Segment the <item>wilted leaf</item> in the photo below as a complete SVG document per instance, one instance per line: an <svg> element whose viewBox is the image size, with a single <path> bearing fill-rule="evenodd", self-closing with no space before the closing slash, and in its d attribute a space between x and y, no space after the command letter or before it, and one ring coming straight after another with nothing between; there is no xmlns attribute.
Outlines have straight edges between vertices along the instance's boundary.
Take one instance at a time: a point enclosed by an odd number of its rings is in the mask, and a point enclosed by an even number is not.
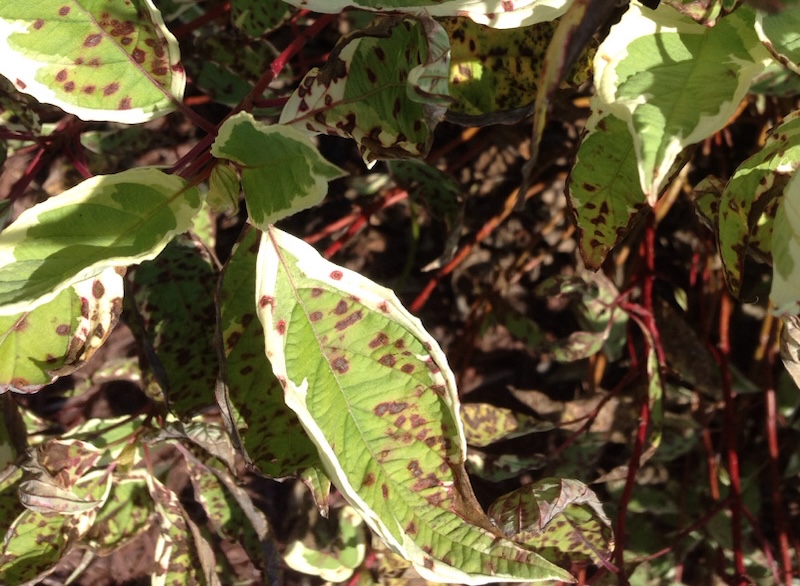
<svg viewBox="0 0 800 586"><path fill-rule="evenodd" d="M256 293L256 263L260 233L256 230L248 230L236 246L223 272L220 302L222 338L226 356L226 368L229 399L242 419L240 423L246 456L261 473L274 478L293 476L310 467L321 468L322 464L315 447L303 429L296 415L285 406L283 390L272 372L272 368L265 356L264 334L253 304Z"/></svg>
<svg viewBox="0 0 800 586"><path fill-rule="evenodd" d="M218 368L212 334L216 325L214 299L216 284L216 272L209 254L204 246L186 236L180 236L169 243L155 260L143 263L135 269L132 280L134 299L141 318L142 337L154 352L159 364L152 366L156 381L161 385L171 410L180 417L185 418L214 403L214 389Z"/></svg>
<svg viewBox="0 0 800 586"><path fill-rule="evenodd" d="M44 0L36 3L4 2L0 8L0 72L15 84L18 89L32 95L41 102L53 104L86 120L104 120L128 123L143 122L172 111L176 100L182 100L186 77L180 61L178 43L165 26L160 13L151 0L110 0L103 3L74 0Z"/></svg>
<svg viewBox="0 0 800 586"><path fill-rule="evenodd" d="M633 139L624 122L613 115L604 115L601 109L595 104L592 115L586 125L586 130L568 181L568 200L578 230L580 251L588 268L597 270L604 261L608 253L627 233L646 205L644 194L640 187Z"/></svg>
<svg viewBox="0 0 800 586"><path fill-rule="evenodd" d="M332 52L324 68L311 70L304 78L285 106L280 119L281 124L289 124L305 131L324 133L354 138L366 162L382 159L422 157L429 151L434 128L441 119L449 100L448 91L449 44L445 30L429 17L421 14L417 17L382 17L371 26L342 39Z"/></svg>
<svg viewBox="0 0 800 586"><path fill-rule="evenodd" d="M549 478L523 487L498 499L489 509L489 514L506 536L545 553L550 558L567 567L578 562L598 563L609 558L613 547L613 536L610 523L597 496L585 485L577 480Z"/></svg>
<svg viewBox="0 0 800 586"><path fill-rule="evenodd" d="M613 27L595 55L594 68L598 102L596 107L625 121L632 136L637 160L640 185L650 205L654 205L676 158L684 147L701 141L723 127L739 105L754 75L762 70L769 58L752 29L753 12L744 7L708 28L682 16L666 5L650 11L632 2L621 21Z"/></svg>
<svg viewBox="0 0 800 586"><path fill-rule="evenodd" d="M0 315L11 315L32 309L55 298L61 291L74 284L99 275L109 267L132 264L155 258L174 236L190 228L192 219L200 208L202 200L197 189L189 187L184 180L153 168L139 168L112 175L94 177L65 192L23 212L18 219L0 233Z"/></svg>
<svg viewBox="0 0 800 586"><path fill-rule="evenodd" d="M424 10L433 16L468 16L478 23L498 28L514 28L554 19L564 12L571 0L517 0L501 3L496 0L324 0L285 0L290 4L318 12L329 13L338 13L348 7L353 7L365 10L383 11L388 10L418 13Z"/></svg>
<svg viewBox="0 0 800 586"><path fill-rule="evenodd" d="M400 304L394 294L358 274L325 261L307 244L273 228L263 237L259 254L257 282L258 312L266 333L266 352L285 391L287 404L295 411L315 444L335 485L371 527L389 545L413 562L418 572L431 579L473 583L510 580L572 579L535 553L520 548L498 535L476 502L464 470L465 441L458 415L458 399L453 377L436 342Z"/></svg>
<svg viewBox="0 0 800 586"><path fill-rule="evenodd" d="M760 243L764 241L762 232L769 230L764 224L772 225L772 218L764 213L784 191L791 175L800 167L800 111L795 111L787 116L782 123L771 131L763 147L739 166L723 192L719 206L717 237L727 283L733 294L738 295L741 287L743 270L751 239L761 233ZM768 237L765 242L769 247L770 241Z"/></svg>
<svg viewBox="0 0 800 586"><path fill-rule="evenodd" d="M339 168L327 162L307 136L292 127L259 123L250 113L242 112L225 121L221 128L212 148L212 155L230 160L242 166L242 186L245 196L249 217L256 226L263 229L280 219L319 203L327 195L328 182L344 175Z"/></svg>
<svg viewBox="0 0 800 586"><path fill-rule="evenodd" d="M554 429L553 423L538 420L531 416L516 412L510 409L502 408L486 403L466 403L461 405L461 418L464 426L467 444L474 446L484 447L505 439L520 437L531 433L547 431Z"/></svg>

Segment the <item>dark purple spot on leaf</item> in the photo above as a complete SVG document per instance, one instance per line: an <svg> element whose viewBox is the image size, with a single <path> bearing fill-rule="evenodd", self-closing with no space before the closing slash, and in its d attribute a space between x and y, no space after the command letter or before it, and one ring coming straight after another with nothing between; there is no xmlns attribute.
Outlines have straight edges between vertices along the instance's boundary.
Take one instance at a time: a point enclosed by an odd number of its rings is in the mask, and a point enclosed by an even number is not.
<svg viewBox="0 0 800 586"><path fill-rule="evenodd" d="M75 83L71 81L65 83L63 89L67 92L72 92L75 88Z"/></svg>
<svg viewBox="0 0 800 586"><path fill-rule="evenodd" d="M259 303L259 307L263 308L269 305L272 306L274 302L274 298L265 295L260 298Z"/></svg>
<svg viewBox="0 0 800 586"><path fill-rule="evenodd" d="M378 304L378 308L381 312L385 313L389 313L389 308L388 304L384 301L383 301Z"/></svg>
<svg viewBox="0 0 800 586"><path fill-rule="evenodd" d="M102 39L102 34L94 33L87 36L83 44L87 47L93 47L98 46Z"/></svg>
<svg viewBox="0 0 800 586"><path fill-rule="evenodd" d="M132 55L133 58L136 63L140 64L144 63L145 59L146 59L146 55L144 51L138 48L137 48L133 50Z"/></svg>
<svg viewBox="0 0 800 586"><path fill-rule="evenodd" d="M131 98L129 97L125 97L120 101L118 109L121 110L126 110L131 108Z"/></svg>
<svg viewBox="0 0 800 586"><path fill-rule="evenodd" d="M412 428L416 428L426 424L427 420L421 416L417 414L415 414L411 416L411 424Z"/></svg>
<svg viewBox="0 0 800 586"><path fill-rule="evenodd" d="M87 65L91 67L99 67L101 63L100 59L98 57L94 57L88 61ZM106 87L109 87L116 84L110 84L110 85ZM108 95L110 94L105 94Z"/></svg>
<svg viewBox="0 0 800 586"><path fill-rule="evenodd" d="M384 499L384 500L388 500L389 496L389 489L387 485L388 484L383 483L381 486L382 495Z"/></svg>
<svg viewBox="0 0 800 586"><path fill-rule="evenodd" d="M92 85L87 85L82 88L83 93L88 94L88 95L93 94L96 90L96 86Z"/></svg>
<svg viewBox="0 0 800 586"><path fill-rule="evenodd" d="M61 7L60 7L58 12L60 16L65 16L70 13L71 7L67 6L63 6Z"/></svg>
<svg viewBox="0 0 800 586"><path fill-rule="evenodd" d="M416 524L412 521L406 526L405 531L410 535L416 535L418 531Z"/></svg>
<svg viewBox="0 0 800 586"><path fill-rule="evenodd" d="M337 303L337 304L335 308L333 309L333 313L337 315L341 315L345 314L348 310L348 305L345 301L341 300Z"/></svg>
<svg viewBox="0 0 800 586"><path fill-rule="evenodd" d="M276 329L279 335L284 335L284 334L286 330L286 324L285 320L281 320L276 324Z"/></svg>
<svg viewBox="0 0 800 586"><path fill-rule="evenodd" d="M437 364L430 358L429 358L425 360L425 364L431 372L435 374L440 372L440 370Z"/></svg>
<svg viewBox="0 0 800 586"><path fill-rule="evenodd" d="M34 21L33 26L34 29L40 29L44 26L45 22L43 19L38 19Z"/></svg>
<svg viewBox="0 0 800 586"><path fill-rule="evenodd" d="M92 285L92 294L95 299L100 299L104 296L105 290L104 286L101 281L95 280Z"/></svg>
<svg viewBox="0 0 800 586"><path fill-rule="evenodd" d="M126 46L133 42L133 39L130 37L122 37L124 38L120 39L120 43L124 46Z"/></svg>
<svg viewBox="0 0 800 586"><path fill-rule="evenodd" d="M347 360L343 357L336 357L331 363L332 368L339 374L345 374L349 369L349 364Z"/></svg>
<svg viewBox="0 0 800 586"><path fill-rule="evenodd" d="M316 288L316 287L311 289L311 296L315 298L320 296L323 292L324 291L320 288Z"/></svg>
<svg viewBox="0 0 800 586"><path fill-rule="evenodd" d="M394 422L394 425L399 428L405 423L407 419L404 415L399 415Z"/></svg>
<svg viewBox="0 0 800 586"><path fill-rule="evenodd" d="M67 324L59 324L56 329L56 333L61 336L65 336L70 334L70 326Z"/></svg>
<svg viewBox="0 0 800 586"><path fill-rule="evenodd" d="M347 318L346 318L337 322L335 325L335 330L341 331L361 320L363 316L361 309L349 315Z"/></svg>
<svg viewBox="0 0 800 586"><path fill-rule="evenodd" d="M315 322L316 322L323 318L323 313L320 311L315 311L311 313L310 312L309 317L310 321Z"/></svg>
<svg viewBox="0 0 800 586"><path fill-rule="evenodd" d="M115 93L119 90L119 85L117 82L113 82L104 87L103 92L104 96L109 96Z"/></svg>
<svg viewBox="0 0 800 586"><path fill-rule="evenodd" d="M377 405L374 409L374 413L379 416L382 416L388 413L394 415L399 414L408 407L408 403L395 401L391 401L389 402L383 402Z"/></svg>
<svg viewBox="0 0 800 586"><path fill-rule="evenodd" d="M407 363L402 365L401 370L403 372L407 374L410 374L414 372L415 368L414 364L409 364Z"/></svg>
<svg viewBox="0 0 800 586"><path fill-rule="evenodd" d="M55 78L57 82L62 83L67 79L67 74L68 76L66 69L62 69L57 73Z"/></svg>
<svg viewBox="0 0 800 586"><path fill-rule="evenodd" d="M379 332L376 337L369 342L369 346L372 350L386 345L390 342L388 337L384 332Z"/></svg>
<svg viewBox="0 0 800 586"><path fill-rule="evenodd" d="M396 360L393 354L385 354L379 358L378 362L385 366L392 367L396 364Z"/></svg>
<svg viewBox="0 0 800 586"><path fill-rule="evenodd" d="M163 76L167 75L168 71L169 71L167 67L161 66L160 67L156 67L152 68L152 73L156 76Z"/></svg>

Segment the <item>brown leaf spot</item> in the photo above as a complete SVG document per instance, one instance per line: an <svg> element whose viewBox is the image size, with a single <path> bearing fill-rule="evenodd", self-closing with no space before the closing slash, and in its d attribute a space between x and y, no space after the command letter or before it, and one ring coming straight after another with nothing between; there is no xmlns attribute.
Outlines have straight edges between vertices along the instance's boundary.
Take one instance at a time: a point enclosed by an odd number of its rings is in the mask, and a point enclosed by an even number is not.
<svg viewBox="0 0 800 586"><path fill-rule="evenodd" d="M89 95L93 94L96 90L96 86L92 85L87 85L82 88L82 92L88 95Z"/></svg>
<svg viewBox="0 0 800 586"><path fill-rule="evenodd" d="M366 474L362 482L362 486L368 487L374 484L376 479L374 473L371 472Z"/></svg>
<svg viewBox="0 0 800 586"><path fill-rule="evenodd" d="M24 90L27 86L22 80L18 79L16 79L15 83L17 87Z"/></svg>
<svg viewBox="0 0 800 586"><path fill-rule="evenodd" d="M378 362L383 365L388 367L392 367L396 364L396 360L393 354L385 354L379 358Z"/></svg>
<svg viewBox="0 0 800 586"><path fill-rule="evenodd" d="M87 65L91 67L99 67L101 63L100 59L97 57L93 57L88 61ZM109 87L116 84L110 84L110 85L106 87ZM108 95L110 94L105 94Z"/></svg>
<svg viewBox="0 0 800 586"><path fill-rule="evenodd" d="M346 313L348 309L348 305L345 301L341 300L337 303L337 304L335 308L333 309L333 313L337 315L342 315Z"/></svg>
<svg viewBox="0 0 800 586"><path fill-rule="evenodd" d="M416 535L418 531L416 524L412 521L406 526L405 531L410 535Z"/></svg>
<svg viewBox="0 0 800 586"><path fill-rule="evenodd" d="M429 357L429 358L425 360L425 364L430 371L431 372L435 374L440 372L440 369L436 363Z"/></svg>
<svg viewBox="0 0 800 586"><path fill-rule="evenodd" d="M383 332L379 332L376 337L369 342L369 348L374 349L387 345L389 343L389 339L387 335Z"/></svg>
<svg viewBox="0 0 800 586"><path fill-rule="evenodd" d="M433 570L434 566L434 563L432 559L426 557L423 562L424 567L429 570Z"/></svg>
<svg viewBox="0 0 800 586"><path fill-rule="evenodd" d="M276 331L277 331L279 335L284 335L284 334L286 330L286 321L284 320L280 320L276 325Z"/></svg>
<svg viewBox="0 0 800 586"><path fill-rule="evenodd" d="M407 363L402 365L401 370L403 372L407 374L410 374L414 372L415 368L414 364L409 364Z"/></svg>
<svg viewBox="0 0 800 586"><path fill-rule="evenodd" d="M158 66L160 67L153 67L152 69L152 73L156 76L163 76L167 75L168 71L167 67L163 66Z"/></svg>
<svg viewBox="0 0 800 586"><path fill-rule="evenodd" d="M263 295L259 300L259 305L262 309L263 308L269 305L269 306L273 306L274 304L274 298L269 296Z"/></svg>
<svg viewBox="0 0 800 586"><path fill-rule="evenodd" d="M71 9L71 7L65 5L65 6L60 7L58 13L60 16L64 16L68 15Z"/></svg>
<svg viewBox="0 0 800 586"><path fill-rule="evenodd" d="M384 500L388 500L389 496L389 489L386 483L383 483L381 486L382 495L384 499Z"/></svg>
<svg viewBox="0 0 800 586"><path fill-rule="evenodd" d="M56 74L55 78L57 82L62 83L67 80L67 74L68 76L66 69L62 69Z"/></svg>
<svg viewBox="0 0 800 586"><path fill-rule="evenodd" d="M144 51L138 48L135 48L132 53L132 57L136 63L140 64L144 63L145 59L146 59L146 55Z"/></svg>
<svg viewBox="0 0 800 586"><path fill-rule="evenodd" d="M323 318L323 313L320 311L313 311L313 312L309 314L309 320L313 322L316 322Z"/></svg>
<svg viewBox="0 0 800 586"><path fill-rule="evenodd" d="M431 488L438 485L439 481L434 474L428 474L425 478L421 478L412 486L412 490L417 492ZM438 499L436 503L437 505L442 502L441 496L437 494Z"/></svg>
<svg viewBox="0 0 800 586"><path fill-rule="evenodd" d="M67 93L72 92L75 88L75 83L71 81L65 83L63 88Z"/></svg>
<svg viewBox="0 0 800 586"><path fill-rule="evenodd" d="M331 361L331 367L339 374L345 374L349 369L349 362L343 357L338 357Z"/></svg>
<svg viewBox="0 0 800 586"><path fill-rule="evenodd" d="M378 304L378 308L381 312L385 313L389 313L389 307L386 301L383 301Z"/></svg>
<svg viewBox="0 0 800 586"><path fill-rule="evenodd" d="M346 318L336 322L335 327L336 330L341 331L361 320L363 316L361 309L349 315L347 318Z"/></svg>
<svg viewBox="0 0 800 586"><path fill-rule="evenodd" d="M115 93L119 90L119 84L116 82L112 82L104 87L103 91L103 95L105 96L109 96ZM91 61L90 64L91 66Z"/></svg>
<svg viewBox="0 0 800 586"><path fill-rule="evenodd" d="M124 97L120 102L118 108L120 110L126 110L131 108L131 98L129 97Z"/></svg>
<svg viewBox="0 0 800 586"><path fill-rule="evenodd" d="M98 280L95 280L92 285L92 294L95 299L100 299L104 296L105 292L105 288L102 282Z"/></svg>
<svg viewBox="0 0 800 586"><path fill-rule="evenodd" d="M320 288L316 287L311 289L311 296L314 298L318 297L323 294L323 290Z"/></svg>
<svg viewBox="0 0 800 586"><path fill-rule="evenodd" d="M69 325L67 324L61 324L56 327L56 331L57 335L64 336L69 335L71 329Z"/></svg>
<svg viewBox="0 0 800 586"><path fill-rule="evenodd" d="M120 43L124 46L126 46L132 43L133 41L134 40L130 37L122 37L124 38L120 39Z"/></svg>
<svg viewBox="0 0 800 586"><path fill-rule="evenodd" d="M89 47L93 47L98 46L102 39L102 35L98 33L94 33L87 36L83 44L84 46Z"/></svg>
<svg viewBox="0 0 800 586"><path fill-rule="evenodd" d="M329 275L332 280L340 280L344 277L342 272L338 270L334 270Z"/></svg>
<svg viewBox="0 0 800 586"><path fill-rule="evenodd" d="M37 30L41 29L44 26L45 22L43 19L36 19L33 24L33 28Z"/></svg>
<svg viewBox="0 0 800 586"><path fill-rule="evenodd" d="M410 419L412 428L417 428L427 423L427 420L423 417L417 414L413 414Z"/></svg>
<svg viewBox="0 0 800 586"><path fill-rule="evenodd" d="M414 459L408 463L407 468L411 473L414 478L421 476L423 472L421 468L418 460Z"/></svg>
<svg viewBox="0 0 800 586"><path fill-rule="evenodd" d="M379 416L382 416L388 413L394 415L399 414L408 407L408 403L404 402L392 401L387 402L383 402L377 405L374 409L374 413Z"/></svg>
<svg viewBox="0 0 800 586"><path fill-rule="evenodd" d="M432 506L437 507L441 505L444 500L442 496L439 492L436 492L426 497L426 501ZM422 482L424 481L419 481Z"/></svg>
<svg viewBox="0 0 800 586"><path fill-rule="evenodd" d="M400 415L395 419L394 424L397 428L400 428L405 423L407 419L404 415Z"/></svg>

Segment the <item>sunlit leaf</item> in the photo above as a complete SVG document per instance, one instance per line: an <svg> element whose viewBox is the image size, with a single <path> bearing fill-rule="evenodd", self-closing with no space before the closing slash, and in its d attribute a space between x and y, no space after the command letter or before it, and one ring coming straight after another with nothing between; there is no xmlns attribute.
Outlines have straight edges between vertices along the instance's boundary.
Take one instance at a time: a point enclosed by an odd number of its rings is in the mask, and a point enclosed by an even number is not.
<svg viewBox="0 0 800 586"><path fill-rule="evenodd" d="M465 440L458 414L458 399L453 377L437 344L390 291L353 272L327 262L307 244L273 228L263 237L259 253L257 280L257 307L266 335L266 352L286 394L286 402L297 414L316 446L334 483L374 531L394 549L409 559L420 573L430 579L472 583L558 579L572 579L532 551L525 550L499 536L477 503L464 470Z"/></svg>
<svg viewBox="0 0 800 586"><path fill-rule="evenodd" d="M143 122L172 111L176 100L182 100L186 77L181 63L177 41L166 28L160 13L151 0L44 0L36 3L4 2L0 7L0 72L21 90L32 95L41 102L55 105L86 120L104 120L128 123Z"/></svg>
<svg viewBox="0 0 800 586"><path fill-rule="evenodd" d="M216 286L216 272L209 254L204 246L188 237L180 236L167 245L155 259L143 263L134 270L132 281L133 298L141 317L142 337L153 351L158 364L151 366L173 412L180 417L187 417L214 403L214 389L218 368L212 333L215 327L214 295Z"/></svg>
<svg viewBox="0 0 800 586"><path fill-rule="evenodd" d="M230 160L242 166L241 176L249 217L256 226L262 229L282 218L319 203L327 195L328 182L344 175L339 168L327 162L305 134L291 127L278 125L269 125L256 121L250 113L242 112L226 120L222 126L212 148L212 155Z"/></svg>
<svg viewBox="0 0 800 586"><path fill-rule="evenodd" d="M787 116L782 123L771 131L761 149L742 163L729 181L720 199L717 232L718 244L727 283L733 294L738 296L741 286L745 260L750 249L750 239L766 229L764 223L772 225L772 216L764 213L785 190L790 177L800 166L800 111L795 111ZM769 248L763 252L756 248L759 253L769 253ZM770 238L765 243L770 245Z"/></svg>
<svg viewBox="0 0 800 586"><path fill-rule="evenodd" d="M613 547L613 536L610 523L596 495L584 484L575 480L548 478L523 487L498 499L489 509L489 514L507 536L547 554L551 558L566 566L576 562L598 563L609 558Z"/></svg>
<svg viewBox="0 0 800 586"><path fill-rule="evenodd" d="M697 22L706 26L714 26L718 19L725 16L742 4L742 0L662 0L665 4L670 6Z"/></svg>
<svg viewBox="0 0 800 586"><path fill-rule="evenodd" d="M94 177L63 193L25 211L9 226L0 233L0 315L11 315L32 309L55 298L61 291L74 284L97 276L110 267L137 263L156 257L174 236L188 229L202 202L198 189L190 187L181 179L153 168L139 168L112 175Z"/></svg>
<svg viewBox="0 0 800 586"><path fill-rule="evenodd" d="M442 117L449 100L448 92L449 42L444 29L427 15L413 17L392 16L379 19L371 26L342 39L332 52L323 68L311 70L304 78L285 106L279 121L313 133L324 133L353 138L357 143L365 161L370 162L379 159L421 157L427 153L431 145L433 130Z"/></svg>
<svg viewBox="0 0 800 586"><path fill-rule="evenodd" d="M514 28L554 19L564 12L569 4L570 0L515 0L511 2L502 2L496 0L316 0L285 0L291 4L318 12L338 13L349 6L365 10L383 11L387 10L419 13L423 9L433 16L468 16L479 23L499 28Z"/></svg>
<svg viewBox="0 0 800 586"><path fill-rule="evenodd" d="M792 315L797 314L800 303L800 173L795 173L787 186L775 217L773 228L772 250L773 258L773 279L770 298L778 313Z"/></svg>
<svg viewBox="0 0 800 586"><path fill-rule="evenodd" d="M768 13L761 11L757 12L755 28L759 37L773 56L784 66L796 74L800 74L800 13L795 6L793 9L789 9L774 13Z"/></svg>
<svg viewBox="0 0 800 586"><path fill-rule="evenodd" d="M553 424L544 421L540 421L531 416L516 412L510 409L502 408L486 403L466 403L461 406L461 417L465 431L467 443L473 446L484 447L505 439L509 439L537 432L548 431L554 428Z"/></svg>
<svg viewBox="0 0 800 586"><path fill-rule="evenodd" d="M97 513L97 517L93 526L86 536L86 540L101 555L107 555L123 547L148 529L153 521L153 502L149 494L144 479L135 477L127 478L116 477L107 500Z"/></svg>
<svg viewBox="0 0 800 586"><path fill-rule="evenodd" d="M665 4L656 10L644 9L633 1L619 23L613 27L596 54L594 64L598 101L596 107L612 114L626 122L633 139L641 188L651 206L655 204L675 159L686 146L699 142L723 127L734 112L747 91L753 76L762 70L770 59L752 29L753 12L744 7L708 28L682 16Z"/></svg>

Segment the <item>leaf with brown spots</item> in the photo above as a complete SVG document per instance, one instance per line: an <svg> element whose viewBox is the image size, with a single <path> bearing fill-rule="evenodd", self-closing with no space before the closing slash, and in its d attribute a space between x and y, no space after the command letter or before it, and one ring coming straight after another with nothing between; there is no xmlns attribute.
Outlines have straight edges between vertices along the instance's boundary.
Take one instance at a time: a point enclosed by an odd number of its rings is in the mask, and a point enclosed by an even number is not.
<svg viewBox="0 0 800 586"><path fill-rule="evenodd" d="M465 428L467 443L472 446L484 447L505 439L509 439L539 432L548 431L554 428L553 424L545 421L540 421L533 417L508 409L495 406L488 403L466 403L461 406L461 418Z"/></svg>
<svg viewBox="0 0 800 586"><path fill-rule="evenodd" d="M105 120L132 124L146 121L174 110L176 101L182 100L186 77L180 59L178 43L166 27L160 13L151 0L109 0L105 2L86 2L78 0L45 0L36 3L5 2L0 5L0 73L16 84L17 88L44 103L53 104L85 120Z"/></svg>
<svg viewBox="0 0 800 586"><path fill-rule="evenodd" d="M597 496L584 484L576 480L547 478L521 488L498 499L489 509L489 514L506 536L540 551L564 567L569 567L575 563L599 563L610 558L613 547L613 535L610 523Z"/></svg>
<svg viewBox="0 0 800 586"><path fill-rule="evenodd" d="M423 578L472 584L500 581L535 581L555 579L572 582L571 576L537 554L503 538L478 506L464 468L466 447L455 381L440 347L391 292L360 275L326 261L311 246L272 227L262 238L257 267L257 309L265 332L267 356L292 408L315 444L333 483L383 541L412 562Z"/></svg>
<svg viewBox="0 0 800 586"><path fill-rule="evenodd" d="M328 134L353 138L357 143L365 161L370 162L380 159L424 157L428 153L434 128L442 118L449 100L448 89L449 42L444 29L427 15L380 18L371 26L342 39L321 69L313 69L304 78L285 106L279 121L307 132Z"/></svg>
<svg viewBox="0 0 800 586"><path fill-rule="evenodd" d="M19 393L32 393L61 376L68 375L83 365L105 341L116 325L122 310L123 282L120 272L110 267L96 277L76 284L64 290L54 299L29 311L14 315L0 316L0 393L10 390Z"/></svg>

